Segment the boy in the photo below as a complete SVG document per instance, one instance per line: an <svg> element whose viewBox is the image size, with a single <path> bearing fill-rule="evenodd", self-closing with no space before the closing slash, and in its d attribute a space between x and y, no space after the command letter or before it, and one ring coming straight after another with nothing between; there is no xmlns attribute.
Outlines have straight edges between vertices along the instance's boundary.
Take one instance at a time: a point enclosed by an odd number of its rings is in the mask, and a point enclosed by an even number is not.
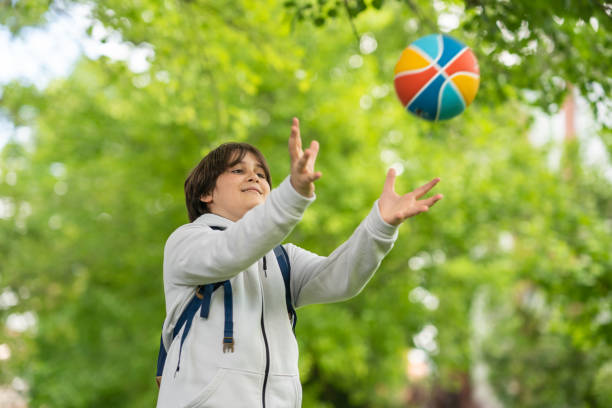
<svg viewBox="0 0 612 408"><path fill-rule="evenodd" d="M246 144L225 144L210 152L191 173L184 184L190 222L173 232L166 243L164 254L164 285L167 315L162 336L167 352L157 404L158 408L195 407L301 407L301 391L298 370L298 348L293 332L288 296L295 307L347 299L358 294L371 277L397 237L397 227L407 218L429 209L442 195L420 200L440 179L435 179L411 193L399 197L394 190L395 171L389 170L380 199L348 240L327 257L319 256L291 244L282 245L290 265L290 281L287 292L274 249L290 232L314 198L314 182L322 176L314 167L319 148L316 140L303 152L298 120L294 118L289 143L291 174L274 190L270 192L270 172L263 156L256 148ZM200 311L181 328L176 322L194 296L204 300ZM200 293L200 285L208 285L211 291ZM187 336L181 336L187 326L191 327ZM173 339L175 325L181 330Z"/></svg>

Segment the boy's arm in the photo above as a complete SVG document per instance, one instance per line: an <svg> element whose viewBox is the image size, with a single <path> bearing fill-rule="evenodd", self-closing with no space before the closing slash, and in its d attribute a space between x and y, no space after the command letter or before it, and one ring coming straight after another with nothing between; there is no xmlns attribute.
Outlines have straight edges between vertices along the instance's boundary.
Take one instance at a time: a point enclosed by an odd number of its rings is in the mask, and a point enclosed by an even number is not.
<svg viewBox="0 0 612 408"><path fill-rule="evenodd" d="M249 211L242 219L230 225L224 231L214 230L205 225L197 223L188 224L175 231L168 240L164 252L164 270L170 280L176 284L199 285L226 280L234 276L253 264L287 236L301 218L304 211L314 199L301 196L292 187L287 177L280 186L272 191L265 202Z"/></svg>
<svg viewBox="0 0 612 408"><path fill-rule="evenodd" d="M407 194L399 195L394 191L395 169L389 169L382 193L371 212L347 241L326 257L319 256L294 246L289 246L292 265L292 293L296 306L303 306L307 304L331 302L347 299L359 293L374 273L385 255L390 251L397 236L397 227L408 218L426 211L443 197L439 194L429 198L420 199L439 182L437 178Z"/></svg>
<svg viewBox="0 0 612 408"><path fill-rule="evenodd" d="M377 201L374 205L372 210L356 229L348 240L338 247L327 257L320 256L291 244L286 245L291 263L291 285L292 295L297 308L308 304L336 302L350 298L358 294L368 282L380 264L383 258L391 249L397 237L397 227L386 223L381 217Z"/></svg>

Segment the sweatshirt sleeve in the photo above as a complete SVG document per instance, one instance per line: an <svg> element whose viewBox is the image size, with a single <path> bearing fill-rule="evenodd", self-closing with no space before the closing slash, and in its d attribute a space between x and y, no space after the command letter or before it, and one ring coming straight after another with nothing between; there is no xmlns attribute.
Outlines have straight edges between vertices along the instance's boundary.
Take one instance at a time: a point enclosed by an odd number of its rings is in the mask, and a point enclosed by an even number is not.
<svg viewBox="0 0 612 408"><path fill-rule="evenodd" d="M370 213L360 224L348 240L341 245L326 257L320 256L291 244L287 245L288 252L291 264L291 287L294 304L298 307L316 303L328 303L344 300L355 296L363 289L378 267L384 257L392 248L398 234L398 227L386 223L381 217L376 200Z"/></svg>
<svg viewBox="0 0 612 408"><path fill-rule="evenodd" d="M195 223L190 223L179 228L169 237L164 250L164 280L178 285L200 285L229 279L247 268L263 256L286 237L301 218L305 210L315 197L307 198L296 192L287 177L278 187L272 191L264 203L255 207L245 214L245 216L222 231L213 230L206 225Z"/></svg>

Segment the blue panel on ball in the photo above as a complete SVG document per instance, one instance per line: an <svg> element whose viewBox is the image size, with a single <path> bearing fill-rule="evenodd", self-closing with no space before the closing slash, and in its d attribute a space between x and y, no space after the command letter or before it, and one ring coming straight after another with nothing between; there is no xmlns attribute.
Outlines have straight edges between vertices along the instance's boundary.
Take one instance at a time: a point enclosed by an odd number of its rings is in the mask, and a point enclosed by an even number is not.
<svg viewBox="0 0 612 408"><path fill-rule="evenodd" d="M445 65L457 55L465 46L456 40L448 36L442 36L443 40L443 50L442 55L438 63L441 67L445 67Z"/></svg>
<svg viewBox="0 0 612 408"><path fill-rule="evenodd" d="M458 92L453 86L449 80L442 89L441 102L439 108L440 112L439 113L438 120L444 120L449 119L462 113L465 109L465 105L463 99Z"/></svg>
<svg viewBox="0 0 612 408"><path fill-rule="evenodd" d="M412 43L412 45L420 49L426 53L431 59L435 61L438 57L439 51L439 35L433 34L434 35L429 35L421 38Z"/></svg>
<svg viewBox="0 0 612 408"><path fill-rule="evenodd" d="M436 119L438 100L440 89L445 80L442 75L437 75L435 79L430 83L423 90L407 108L412 113L424 119L432 121Z"/></svg>

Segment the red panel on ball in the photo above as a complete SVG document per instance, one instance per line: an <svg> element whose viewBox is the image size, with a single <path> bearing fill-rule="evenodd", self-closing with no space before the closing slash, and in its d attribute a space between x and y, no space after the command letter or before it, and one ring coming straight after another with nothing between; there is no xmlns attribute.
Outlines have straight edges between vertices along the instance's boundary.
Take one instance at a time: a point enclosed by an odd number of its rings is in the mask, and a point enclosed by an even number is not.
<svg viewBox="0 0 612 408"><path fill-rule="evenodd" d="M417 73L401 74L396 77L394 81L396 92L403 106L405 107L423 87L428 82L438 73L437 68L431 67L423 71Z"/></svg>
<svg viewBox="0 0 612 408"><path fill-rule="evenodd" d="M477 61L474 55L469 48L463 50L461 55L453 61L446 67L445 71L449 76L457 72L461 71L465 71L477 74L479 74L479 69Z"/></svg>

